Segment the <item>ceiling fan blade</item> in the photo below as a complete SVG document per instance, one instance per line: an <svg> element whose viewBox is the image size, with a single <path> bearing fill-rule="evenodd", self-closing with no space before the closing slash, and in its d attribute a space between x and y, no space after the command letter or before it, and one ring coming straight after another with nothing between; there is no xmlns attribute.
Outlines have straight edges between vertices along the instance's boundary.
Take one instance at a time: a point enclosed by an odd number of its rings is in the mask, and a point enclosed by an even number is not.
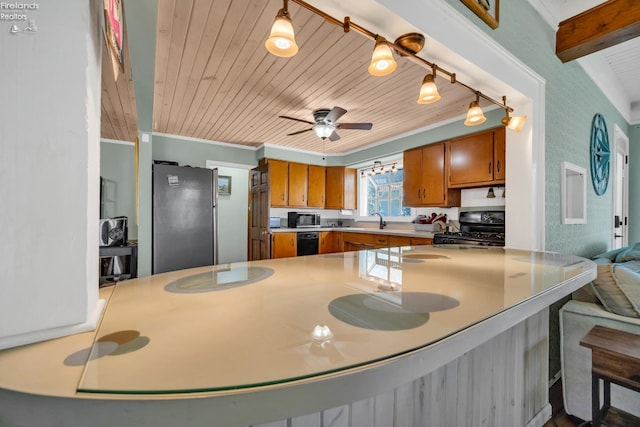
<svg viewBox="0 0 640 427"><path fill-rule="evenodd" d="M368 130L372 129L372 123L340 123L335 125L340 129L353 129L364 130Z"/></svg>
<svg viewBox="0 0 640 427"><path fill-rule="evenodd" d="M305 120L287 116L283 116L281 115L277 117L281 118L306 123L311 125L315 125L315 123L310 121Z"/></svg>
<svg viewBox="0 0 640 427"><path fill-rule="evenodd" d="M291 136L299 134L313 130L313 128L308 128L310 129L307 129L291 133L287 134L287 136Z"/></svg>
<svg viewBox="0 0 640 427"><path fill-rule="evenodd" d="M330 141L336 141L340 139L340 136L334 131L329 137Z"/></svg>
<svg viewBox="0 0 640 427"><path fill-rule="evenodd" d="M348 111L338 106L334 106L327 115L324 120L326 122L330 123L334 123L343 115Z"/></svg>

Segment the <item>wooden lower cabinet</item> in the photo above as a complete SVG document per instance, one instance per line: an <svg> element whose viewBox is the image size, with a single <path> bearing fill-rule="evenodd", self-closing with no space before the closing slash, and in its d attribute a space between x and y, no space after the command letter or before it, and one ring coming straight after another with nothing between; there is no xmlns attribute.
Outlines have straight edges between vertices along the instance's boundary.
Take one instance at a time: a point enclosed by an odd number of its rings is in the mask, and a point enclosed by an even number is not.
<svg viewBox="0 0 640 427"><path fill-rule="evenodd" d="M432 238L360 232L322 231L319 234L319 254L335 253L371 249L377 249L390 247L428 245L432 244ZM271 242L271 258L276 258L293 257L297 255L297 232L278 232L272 233Z"/></svg>
<svg viewBox="0 0 640 427"><path fill-rule="evenodd" d="M331 253L342 252L342 232L336 231L322 231L319 235L319 253L322 254Z"/></svg>
<svg viewBox="0 0 640 427"><path fill-rule="evenodd" d="M271 259L289 257L293 257L297 256L297 232L279 232L277 233L272 233L271 254Z"/></svg>
<svg viewBox="0 0 640 427"><path fill-rule="evenodd" d="M395 236L391 235L393 236L389 236L389 247L406 246L432 245L432 238L421 237L401 236Z"/></svg>
<svg viewBox="0 0 640 427"><path fill-rule="evenodd" d="M343 235L343 243L344 251L350 251L372 249L384 248L388 247L407 246L428 245L432 244L432 239L419 237L382 234L373 233L345 232Z"/></svg>

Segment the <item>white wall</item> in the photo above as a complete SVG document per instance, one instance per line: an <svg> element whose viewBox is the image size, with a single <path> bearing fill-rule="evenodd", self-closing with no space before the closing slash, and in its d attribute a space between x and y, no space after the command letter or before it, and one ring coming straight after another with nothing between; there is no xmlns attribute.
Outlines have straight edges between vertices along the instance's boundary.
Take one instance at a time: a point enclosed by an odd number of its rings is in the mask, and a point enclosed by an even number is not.
<svg viewBox="0 0 640 427"><path fill-rule="evenodd" d="M36 22L38 32L9 34L10 21L0 21L0 90L3 100L0 104L0 221L3 225L3 236L0 248L0 349L94 328L99 313L98 294L98 248L97 244L99 196L100 67L100 1L70 0L55 3L41 2L37 10L21 11ZM18 28L24 28L26 21L17 21Z"/></svg>
<svg viewBox="0 0 640 427"><path fill-rule="evenodd" d="M248 227L248 208L249 174L248 169L220 166L216 165L214 161L207 161L207 168L217 167L219 176L230 176L232 184L231 189L231 194L227 196L219 196L218 209L218 232L219 264L247 261Z"/></svg>

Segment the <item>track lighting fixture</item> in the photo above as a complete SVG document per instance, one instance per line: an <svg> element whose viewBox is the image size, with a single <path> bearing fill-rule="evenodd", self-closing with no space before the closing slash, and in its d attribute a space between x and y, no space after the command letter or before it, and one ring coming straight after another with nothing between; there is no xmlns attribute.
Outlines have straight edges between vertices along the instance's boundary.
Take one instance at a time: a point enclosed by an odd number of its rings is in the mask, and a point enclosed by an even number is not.
<svg viewBox="0 0 640 427"><path fill-rule="evenodd" d="M502 124L510 129L511 129L517 132L520 132L527 118L527 116L519 116L509 117L507 112L507 116L501 120Z"/></svg>
<svg viewBox="0 0 640 427"><path fill-rule="evenodd" d="M467 126L473 126L478 125L485 122L486 118L483 113L481 108L479 105L479 95L480 94L476 93L476 100L471 102L467 114L466 119L464 123Z"/></svg>
<svg viewBox="0 0 640 427"><path fill-rule="evenodd" d="M506 116L500 121L503 125L517 132L520 132L528 116L516 116L510 117L508 108L505 109ZM506 96L503 96L503 103L506 108Z"/></svg>
<svg viewBox="0 0 640 427"><path fill-rule="evenodd" d="M394 58L391 50L384 39L380 38L377 38L372 57L371 62L368 68L369 73L374 76L385 76L391 74L397 68L397 64Z"/></svg>
<svg viewBox="0 0 640 427"><path fill-rule="evenodd" d="M431 69L431 73L424 77L417 103L426 104L438 101L441 97L435 84L436 72L444 74L450 78L451 84L457 84L473 92L476 96L476 100L471 103L464 123L468 126L477 125L487 121L478 103L481 97L485 100L497 105L505 110L506 117L502 119L502 124L515 131L519 131L526 120L526 116L509 116L514 110L506 104L506 97L503 97L503 104L458 80L455 73L449 71L417 55L424 45L424 36L418 33L410 33L399 36L392 44L383 37L353 22L347 16L341 21L302 0L290 0L298 5L319 16L330 23L342 27L345 33L353 29L375 41L375 45L371 62L368 68L369 73L374 76L385 76L391 73L398 67L393 55L393 49L399 55L424 68ZM287 57L295 55L298 50L294 36L293 28L287 6L289 0L283 0L283 8L279 10L275 20L269 37L265 44L268 51L278 56ZM321 137L319 130L315 132Z"/></svg>
<svg viewBox="0 0 640 427"><path fill-rule="evenodd" d="M369 173L367 173L363 170L361 173L361 177L365 177L367 174L371 176L375 176L375 175L379 174L383 175L390 171L392 173L397 173L398 171L396 166L397 162L386 164L384 164L380 161L374 161L373 167L371 169ZM391 165L391 168L388 169L386 168Z"/></svg>
<svg viewBox="0 0 640 427"><path fill-rule="evenodd" d="M439 95L437 87L435 83L436 70L437 66L432 68L432 73L425 76L422 84L417 102L420 104L427 104L435 102L441 99L441 96Z"/></svg>
<svg viewBox="0 0 640 427"><path fill-rule="evenodd" d="M293 57L298 51L298 47L295 41L293 26L288 11L288 0L283 0L283 8L279 10L273 23L270 35L265 44L268 51L273 54L280 57Z"/></svg>

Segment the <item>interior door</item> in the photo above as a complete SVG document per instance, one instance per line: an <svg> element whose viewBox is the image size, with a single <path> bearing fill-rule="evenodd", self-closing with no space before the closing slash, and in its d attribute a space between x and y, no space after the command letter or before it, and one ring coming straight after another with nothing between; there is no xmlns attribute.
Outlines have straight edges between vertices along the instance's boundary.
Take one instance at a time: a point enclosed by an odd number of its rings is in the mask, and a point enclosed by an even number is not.
<svg viewBox="0 0 640 427"><path fill-rule="evenodd" d="M628 180L629 176L628 167L628 137L615 125L614 132L614 137L615 153L614 157L612 178L613 182L613 221L612 246L614 250L628 245L628 189L629 185Z"/></svg>
<svg viewBox="0 0 640 427"><path fill-rule="evenodd" d="M268 259L270 256L269 221L270 193L269 195L269 164L264 164L251 170L250 181L251 198L250 213L249 251L248 258L250 260Z"/></svg>

